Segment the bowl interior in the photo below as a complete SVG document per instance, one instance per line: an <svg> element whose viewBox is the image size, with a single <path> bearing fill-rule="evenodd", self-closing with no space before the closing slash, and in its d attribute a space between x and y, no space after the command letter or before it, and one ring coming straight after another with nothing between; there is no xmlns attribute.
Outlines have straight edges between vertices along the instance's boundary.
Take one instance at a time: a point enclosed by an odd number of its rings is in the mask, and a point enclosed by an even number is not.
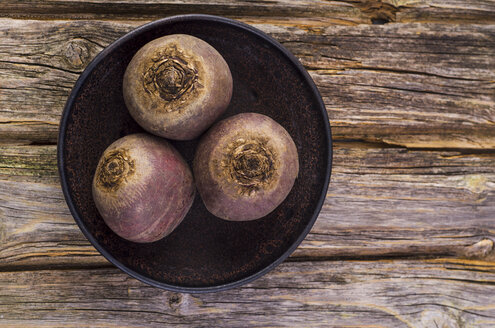
<svg viewBox="0 0 495 328"><path fill-rule="evenodd" d="M318 213L328 184L331 150L328 120L318 92L300 65L284 50L260 32L246 26L224 19L216 19L199 15L158 21L133 31L103 51L81 76L67 104L61 126L59 156L63 188L70 208L77 222L90 241L111 261L126 272L158 287L191 291L230 285L253 278L287 257L310 229ZM122 93L122 80L125 69L135 52L146 43L158 37L177 33L189 34L205 40L220 52L227 62L232 72L234 87L232 100L226 112L220 119L242 112L255 112L268 115L282 125L291 135L297 147L300 161L300 171L294 187L284 202L268 216L251 222L228 222L215 217L207 211L198 194L189 213L177 229L167 237L151 244L140 244L127 241L117 236L105 225L92 200L91 184L98 160L104 149L117 139L131 133L144 131L132 120L125 106ZM171 141L191 166L198 140L184 142Z"/></svg>

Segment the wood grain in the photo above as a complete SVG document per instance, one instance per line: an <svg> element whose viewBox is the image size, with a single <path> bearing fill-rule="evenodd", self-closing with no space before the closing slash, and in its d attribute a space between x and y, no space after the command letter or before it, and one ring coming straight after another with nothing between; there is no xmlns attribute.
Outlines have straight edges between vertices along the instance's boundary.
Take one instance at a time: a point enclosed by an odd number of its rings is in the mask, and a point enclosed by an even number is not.
<svg viewBox="0 0 495 328"><path fill-rule="evenodd" d="M192 327L463 327L495 327L495 66L495 2L491 0L350 0L339 1L265 0L180 0L2 0L0 6L0 327ZM59 120L66 100L77 78L91 60L110 43L138 26L158 18L187 13L205 13L239 19L271 35L297 56L315 80L327 107L335 143L332 179L322 211L310 234L287 261L262 278L243 287L221 293L192 295L167 292L145 285L116 269L89 244L74 222L61 192L56 164L56 146Z"/></svg>
<svg viewBox="0 0 495 328"><path fill-rule="evenodd" d="M338 140L364 140L372 142L381 142L413 148L470 148L495 149L495 25L430 25L410 24L308 27L297 22L250 22L277 39L298 57L310 72L324 99L333 129L333 137ZM55 143L57 136L58 124L63 107L73 85L84 68L105 46L143 22L72 21L32 21L0 19L0 138L2 142L31 143Z"/></svg>
<svg viewBox="0 0 495 328"><path fill-rule="evenodd" d="M154 327L172 326L177 327L386 327L394 328L439 327L492 327L495 323L495 264L491 262L443 259L417 261L332 261L292 263L284 263L264 277L243 287L224 292L204 294L178 294L147 286L113 268L104 268L89 270L49 270L0 273L0 326L5 327L78 327L88 325L92 327Z"/></svg>
<svg viewBox="0 0 495 328"><path fill-rule="evenodd" d="M0 10L0 16L8 17L29 18L113 19L155 19L173 15L182 14L199 13L225 16L235 18L248 18L252 17L265 19L278 18L286 20L286 16L292 19L300 18L308 21L321 20L330 21L335 24L384 24L390 22L427 22L488 24L495 22L495 4L489 0L353 0L337 1L267 0L240 1L218 0L213 1L197 0L168 1L156 0L121 1L56 0L33 0L29 1L9 0L3 0Z"/></svg>
<svg viewBox="0 0 495 328"><path fill-rule="evenodd" d="M332 179L322 211L313 229L293 255L291 260L298 261L312 259L344 259L419 258L441 256L464 258L488 259L495 237L495 154L484 152L472 153L460 151L418 151L401 148L376 148L365 144L348 142L335 144ZM52 267L79 267L109 265L80 233L68 209L59 186L55 146L2 146L0 150L0 270Z"/></svg>

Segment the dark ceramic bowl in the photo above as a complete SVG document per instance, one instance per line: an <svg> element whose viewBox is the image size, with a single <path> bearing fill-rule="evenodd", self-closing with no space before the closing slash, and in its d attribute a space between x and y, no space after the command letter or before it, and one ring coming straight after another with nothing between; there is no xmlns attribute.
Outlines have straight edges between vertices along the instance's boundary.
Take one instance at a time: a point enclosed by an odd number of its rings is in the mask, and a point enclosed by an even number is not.
<svg viewBox="0 0 495 328"><path fill-rule="evenodd" d="M330 176L332 153L330 129L324 104L312 80L298 60L275 40L251 26L225 18L203 15L187 15L167 18L144 25L127 34L103 50L89 65L79 78L67 102L61 121L58 148L58 162L63 192L71 212L83 233L101 254L123 271L148 284L173 291L188 292L201 292L225 290L252 281L272 269L289 256L306 236L315 222L325 198ZM228 222L214 216L207 211L198 194L189 213L174 232L160 241L148 244L133 243L120 238L107 227L98 213L92 198L91 185L98 160L104 149L114 141L128 134L144 131L132 120L125 106L122 93L122 80L126 67L137 50L154 38L177 33L189 34L205 40L220 52L230 67L234 83L232 101L221 119L243 112L258 112L269 116L278 122L290 133L297 147L300 161L300 172L292 191L281 205L266 217L250 222ZM172 142L191 165L198 140L184 142Z"/></svg>

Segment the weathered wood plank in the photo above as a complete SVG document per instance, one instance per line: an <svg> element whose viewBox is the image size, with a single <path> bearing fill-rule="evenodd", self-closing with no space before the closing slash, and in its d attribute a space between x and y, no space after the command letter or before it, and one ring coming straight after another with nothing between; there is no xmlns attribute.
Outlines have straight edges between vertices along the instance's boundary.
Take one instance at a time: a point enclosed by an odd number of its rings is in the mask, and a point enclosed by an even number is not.
<svg viewBox="0 0 495 328"><path fill-rule="evenodd" d="M218 15L236 18L262 17L267 18L285 18L285 17L323 20L337 24L384 24L390 22L419 22L466 23L493 23L495 19L495 4L489 0L472 0L468 1L458 0L378 0L314 1L289 0L251 1L239 1L217 0L213 1L197 0L165 1L151 0L125 1L52 0L32 0L28 2L16 0L4 0L0 9L0 16L6 17L29 18L36 17L40 18L79 19L154 19L172 15L195 13Z"/></svg>
<svg viewBox="0 0 495 328"><path fill-rule="evenodd" d="M68 327L86 325L94 327L161 327L165 326L186 327L372 327L410 328L423 327L490 327L495 325L495 264L491 262L439 259L423 261L336 261L285 263L258 280L243 287L224 292L194 295L173 293L147 286L113 268L88 270L53 270L25 272L0 272L0 326L5 327Z"/></svg>
<svg viewBox="0 0 495 328"><path fill-rule="evenodd" d="M58 175L56 153L56 147L52 145L46 146L0 146L0 179L5 180L11 180L15 181L22 177L39 178L44 182L54 182L58 183Z"/></svg>
<svg viewBox="0 0 495 328"><path fill-rule="evenodd" d="M492 248L495 237L495 154L484 152L472 154L455 151L416 151L399 148L371 148L364 144L354 143L336 143L332 179L325 204L317 221L311 232L293 255L294 260L310 259L416 257L447 256L465 258L485 258ZM59 184L55 158L56 146L2 146L0 150L0 269L55 266L103 265L108 264L87 241L74 222L65 203Z"/></svg>
<svg viewBox="0 0 495 328"><path fill-rule="evenodd" d="M347 27L335 26L308 27L297 23L259 23L255 25L280 41L296 55L310 71L321 92L327 107L335 139L377 141L410 147L449 148L495 148L495 25L462 26L403 24ZM0 19L0 136L3 141L30 142L56 142L58 124L63 107L73 85L83 69L102 48L143 22L69 21L28 21Z"/></svg>
<svg viewBox="0 0 495 328"><path fill-rule="evenodd" d="M155 19L173 15L197 13L235 17L313 17L317 18L326 17L346 24L371 22L370 14L360 10L359 5L354 4L350 1L294 1L290 0L274 1L234 1L224 0L206 1L202 0L168 1L145 0L141 1L70 1L60 0L42 1L36 0L29 3L13 0L4 0L0 13L0 16L22 18L37 17L41 18L100 19Z"/></svg>
<svg viewBox="0 0 495 328"><path fill-rule="evenodd" d="M95 265L107 263L89 243L78 229L68 209L59 186L55 146L27 146L20 147L0 146L0 244L5 245L0 252L0 267L16 264L31 266L36 265L74 265L79 266L87 264ZM76 263L71 262L78 257Z"/></svg>
<svg viewBox="0 0 495 328"><path fill-rule="evenodd" d="M475 23L473 24L493 23L495 17L494 2L489 0L468 0L413 0L397 1L391 0L392 4L395 4L394 8L398 9L395 13L395 21L402 22L432 22L455 23Z"/></svg>

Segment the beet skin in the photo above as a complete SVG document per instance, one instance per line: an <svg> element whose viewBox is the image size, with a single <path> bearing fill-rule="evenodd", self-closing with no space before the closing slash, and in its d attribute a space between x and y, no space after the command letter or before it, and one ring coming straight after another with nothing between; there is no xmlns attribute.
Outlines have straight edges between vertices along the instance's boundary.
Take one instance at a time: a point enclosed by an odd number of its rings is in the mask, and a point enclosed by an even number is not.
<svg viewBox="0 0 495 328"><path fill-rule="evenodd" d="M126 105L130 113L137 123L150 133L163 137L176 140L190 140L196 138L210 126L227 108L231 99L233 86L231 73L228 65L221 55L210 45L204 41L193 36L181 34L174 34L165 36L152 41L143 46L133 57L126 70L123 81L123 94Z"/></svg>
<svg viewBox="0 0 495 328"><path fill-rule="evenodd" d="M242 113L226 119L215 124L201 139L195 155L193 167L197 188L206 207L212 214L225 220L238 221L254 220L265 216L274 210L286 197L290 191L298 174L299 166L297 149L289 133L279 124L267 116L254 113Z"/></svg>
<svg viewBox="0 0 495 328"><path fill-rule="evenodd" d="M97 208L107 225L117 234L123 238L136 242L151 242L161 239L173 231L184 218L193 202L195 191L192 174L187 164L179 153L165 140L146 134L134 134L123 137L111 144L104 152L99 162L93 181L93 197Z"/></svg>

